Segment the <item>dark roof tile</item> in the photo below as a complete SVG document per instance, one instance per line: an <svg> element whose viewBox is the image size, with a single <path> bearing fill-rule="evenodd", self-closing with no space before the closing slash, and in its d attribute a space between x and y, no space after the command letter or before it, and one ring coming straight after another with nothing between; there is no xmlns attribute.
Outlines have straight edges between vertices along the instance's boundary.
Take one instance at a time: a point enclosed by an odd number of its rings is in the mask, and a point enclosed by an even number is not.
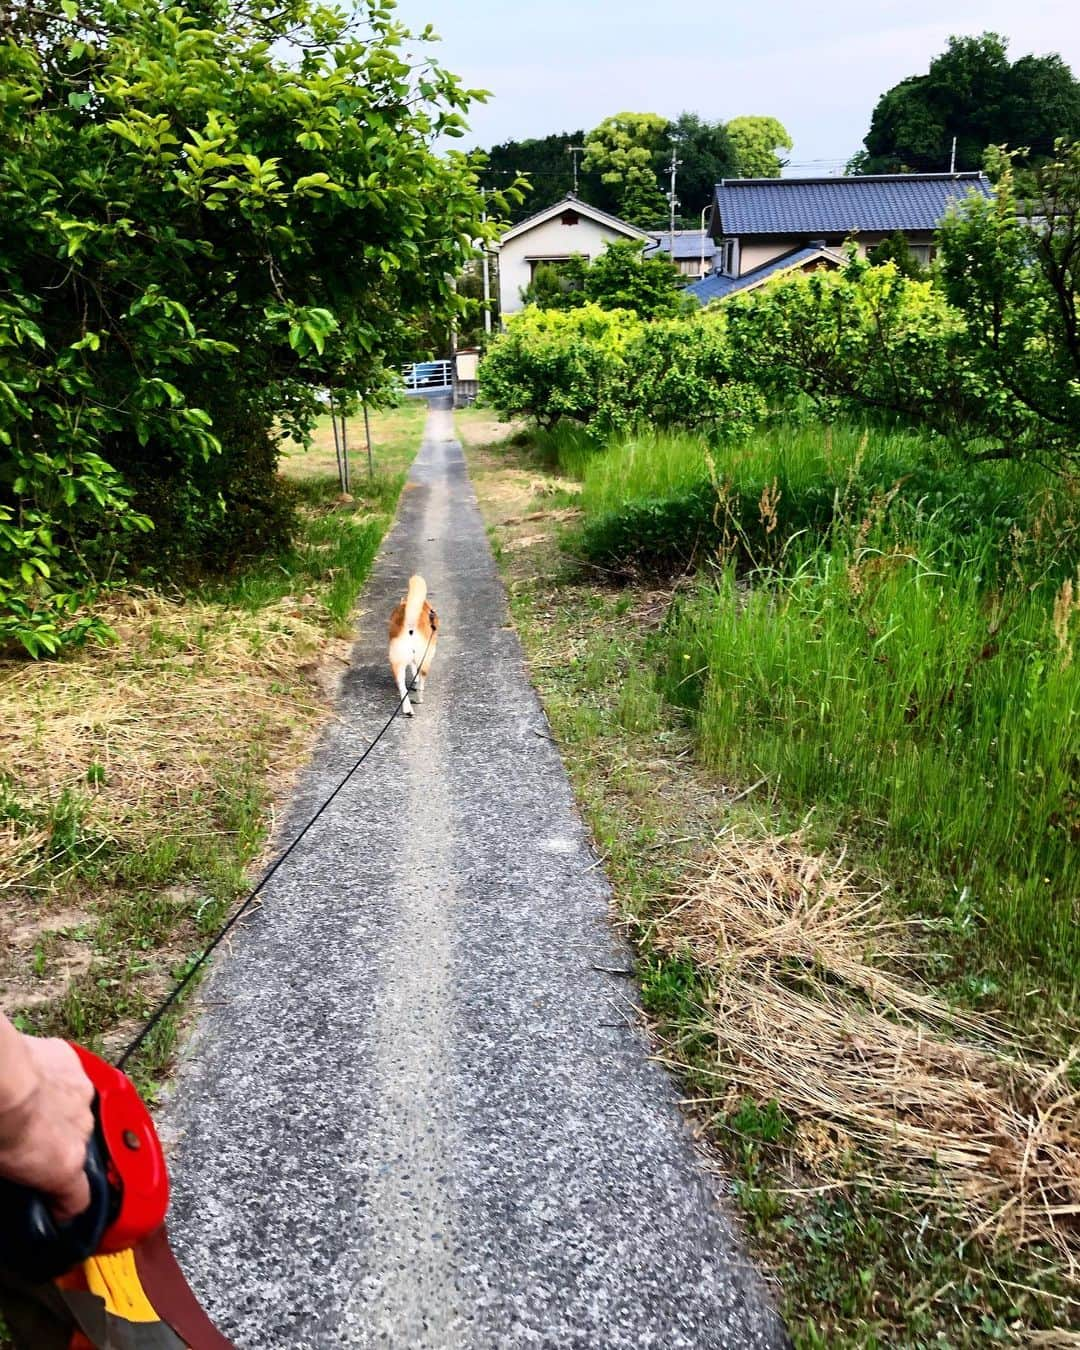
<svg viewBox="0 0 1080 1350"><path fill-rule="evenodd" d="M653 231L653 241L644 248L645 256L655 256L659 253L671 254L675 260L701 258L703 231L699 230L676 230L674 238L673 253L671 246L671 236L669 231ZM704 240L704 255L707 260L713 257L716 246L715 242L706 232Z"/></svg>
<svg viewBox="0 0 1080 1350"><path fill-rule="evenodd" d="M723 180L715 188L714 233L727 236L782 235L846 235L858 232L931 231L938 227L951 203L974 191L988 197L991 193L990 183L979 173L948 175L895 175L836 178Z"/></svg>
<svg viewBox="0 0 1080 1350"><path fill-rule="evenodd" d="M757 284L774 275L802 265L816 259L821 259L838 266L842 265L844 259L837 251L817 246L807 246L784 254L738 277L734 277L715 273L691 283L685 287L686 293L695 296L703 306L714 300L722 298Z"/></svg>

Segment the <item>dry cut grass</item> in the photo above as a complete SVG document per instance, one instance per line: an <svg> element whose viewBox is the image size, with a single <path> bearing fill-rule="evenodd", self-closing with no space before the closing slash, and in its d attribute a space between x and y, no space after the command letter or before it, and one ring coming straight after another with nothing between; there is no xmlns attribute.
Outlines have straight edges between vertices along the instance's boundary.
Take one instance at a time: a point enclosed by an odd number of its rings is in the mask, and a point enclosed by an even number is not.
<svg viewBox="0 0 1080 1350"><path fill-rule="evenodd" d="M738 1096L780 1105L793 1124L791 1161L809 1189L851 1183L910 1194L915 1205L945 1205L964 1216L973 1236L1052 1245L1075 1278L1080 1260L1080 1094L1070 1084L1070 1061L1052 1066L1017 1051L993 1022L945 1005L917 981L891 973L903 968L906 945L917 946L916 922L886 911L877 897L862 895L840 868L806 852L798 839L732 839L680 887L653 931L659 951L689 959L705 977L700 1022L684 1029L715 1044L717 1095L712 1105L727 1114Z"/></svg>
<svg viewBox="0 0 1080 1350"><path fill-rule="evenodd" d="M176 909L175 924L159 925L160 951L140 962L147 985L156 987L187 942L185 918L207 900L197 884L189 888L180 855L191 850L233 856L246 822L231 819L229 796L251 793L259 805L280 793L307 751L312 729L325 715L336 672L344 669L345 643L328 639L312 613L316 602L292 597L256 613L132 591L102 606L118 642L59 662L0 662L0 751L7 815L0 823L0 999L5 1010L40 1010L62 1003L72 979L84 975L104 955L101 935L132 902L132 891L165 891ZM63 803L69 803L70 827L64 827ZM239 854L249 850L258 840L245 840Z"/></svg>
<svg viewBox="0 0 1080 1350"><path fill-rule="evenodd" d="M304 612L315 607L313 599L289 597L271 608L254 614L214 605L175 601L151 592L128 592L99 607L119 638L114 646L90 649L71 661L31 663L0 662L0 762L33 794L55 795L68 789L93 791L95 821L115 840L124 839L147 812L189 807L191 797L209 784L223 742L243 739L244 727L269 726L279 741L301 735L304 724L319 712L317 691L297 699L325 637L319 625Z"/></svg>

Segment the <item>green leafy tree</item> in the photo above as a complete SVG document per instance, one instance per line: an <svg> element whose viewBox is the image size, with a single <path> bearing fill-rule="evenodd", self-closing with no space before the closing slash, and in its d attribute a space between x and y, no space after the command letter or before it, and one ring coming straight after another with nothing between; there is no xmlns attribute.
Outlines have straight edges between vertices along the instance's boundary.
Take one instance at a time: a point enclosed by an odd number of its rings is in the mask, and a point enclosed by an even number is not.
<svg viewBox="0 0 1080 1350"><path fill-rule="evenodd" d="M582 280L583 293L587 301L606 309L621 309L633 312L644 320L685 313L688 307L696 304L684 294L684 282L677 269L665 256L644 257L641 244L631 240L609 241L603 252L585 269Z"/></svg>
<svg viewBox="0 0 1080 1350"><path fill-rule="evenodd" d="M915 257L903 232L897 231L867 251L867 260L876 267L891 262L901 275L911 278L924 279L928 273Z"/></svg>
<svg viewBox="0 0 1080 1350"><path fill-rule="evenodd" d="M656 167L658 158L668 144L668 121L657 114L627 112L606 118L585 137L586 153L582 166L587 172L596 173L615 198L618 214L624 219L643 228L653 227L665 218L666 204L658 184Z"/></svg>
<svg viewBox="0 0 1080 1350"><path fill-rule="evenodd" d="M519 202L510 204L506 217L510 223L517 223L562 199L573 188L573 162L567 146L584 146L585 132L581 129L538 138L506 141L485 151L487 164L480 172L480 180L485 185L497 189L510 187L523 175L527 184ZM615 213L618 209L618 201L615 194L598 172L584 169L578 154L579 172L578 191L581 198L600 209Z"/></svg>
<svg viewBox="0 0 1080 1350"><path fill-rule="evenodd" d="M776 402L792 396L809 397L828 415L845 408L898 415L917 423L931 422L944 430L959 431L968 426L977 409L965 381L961 357L963 322L930 281L905 278L892 262L878 267L858 259L852 249L846 269L811 271L782 277L743 296L734 296L722 306L731 342L741 354L745 376Z"/></svg>
<svg viewBox="0 0 1080 1350"><path fill-rule="evenodd" d="M645 320L684 313L697 304L685 295L683 278L666 256L644 257L642 242L631 240L608 241L600 255L589 263L579 254L563 263L538 265L532 284L521 293L525 302L545 309L570 309L592 304L607 310L626 310Z"/></svg>
<svg viewBox="0 0 1080 1350"><path fill-rule="evenodd" d="M792 150L793 141L786 129L776 118L765 116L741 116L727 123L726 130L733 150L738 175L742 177L779 177L786 162L780 152Z"/></svg>
<svg viewBox="0 0 1080 1350"><path fill-rule="evenodd" d="M0 10L0 279L0 637L43 652L89 631L75 614L82 589L138 556L140 531L153 522L156 566L219 565L287 534L291 518L274 476L281 435L306 436L326 385L346 391L383 387L383 370L407 352L410 316L422 311L449 319L459 306L451 280L485 231L474 171L463 155L434 153L435 138L461 135L471 95L454 76L405 52L406 32L376 0L348 16L304 0L188 3L167 8L148 0L64 0L55 7L8 6Z"/></svg>
<svg viewBox="0 0 1080 1350"><path fill-rule="evenodd" d="M567 309L579 307L585 303L583 280L588 264L583 255L575 255L562 262L548 262L538 264L530 284L521 290L521 298L526 305L533 305L543 309Z"/></svg>
<svg viewBox="0 0 1080 1350"><path fill-rule="evenodd" d="M691 112L684 112L668 126L668 140L675 144L681 164L678 170L677 193L680 200L679 222L683 227L700 228L700 212L712 199L714 186L722 178L737 175L738 167L734 145L727 128L722 122L708 122ZM660 155L656 164L657 175L664 175L667 157Z"/></svg>
<svg viewBox="0 0 1080 1350"><path fill-rule="evenodd" d="M1080 136L1080 85L1059 55L1026 56L1010 64L1006 39L990 31L976 37L951 37L945 52L934 58L926 74L908 77L882 95L874 110L862 152L848 166L854 172L946 171L950 166L953 136L956 140L956 168L966 171L982 167L987 147L1003 144L1022 149L1034 164L1051 155L1056 138Z"/></svg>
<svg viewBox="0 0 1080 1350"><path fill-rule="evenodd" d="M985 456L1009 458L1033 456L1056 468L1075 464L1080 456L1080 161L1080 143L1058 143L1056 157L1034 171L1034 195L1018 207L1010 170L1004 171L993 199L971 197L945 222L940 235L941 270L947 297L965 323L963 358L970 384L978 393L977 429L994 443L982 451Z"/></svg>

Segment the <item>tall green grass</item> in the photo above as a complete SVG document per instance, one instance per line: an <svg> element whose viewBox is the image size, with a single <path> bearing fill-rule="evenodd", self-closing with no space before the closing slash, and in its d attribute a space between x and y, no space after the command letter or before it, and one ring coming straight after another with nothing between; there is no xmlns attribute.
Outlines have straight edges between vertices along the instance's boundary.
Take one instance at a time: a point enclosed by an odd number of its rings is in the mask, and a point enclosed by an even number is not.
<svg viewBox="0 0 1080 1350"><path fill-rule="evenodd" d="M777 425L761 428L741 444L716 447L693 435L643 432L584 453L568 438L565 464L580 472L585 522L576 547L593 560L632 572L668 572L709 561L708 579L678 610L662 643L662 687L668 697L692 709L703 757L726 776L768 780L791 807L817 810L882 853L883 866L920 872L914 902L944 908L977 954L980 982L1047 981L1074 1008L1080 979L1080 655L1074 660L1080 610L1062 586L1076 584L1076 502L1067 485L1026 464L965 462L946 446L909 433L847 425Z"/></svg>
<svg viewBox="0 0 1080 1350"><path fill-rule="evenodd" d="M581 461L579 470L582 481L581 506L592 515L621 510L628 502L681 496L698 484L709 479L708 458L710 449L704 438L692 434L645 431L623 437L609 444L604 450Z"/></svg>
<svg viewBox="0 0 1080 1350"><path fill-rule="evenodd" d="M823 807L868 838L915 857L952 883L950 909L959 921L978 920L988 963L1011 974L1050 979L1074 1001L1080 975L1080 799L1080 672L1046 589L1033 593L1020 583L988 595L977 559L945 572L901 550L832 546L811 551L791 576L771 577L748 589L729 570L682 607L667 639L663 683L670 697L694 708L702 756L722 773L767 778L783 799L800 807Z"/></svg>
<svg viewBox="0 0 1080 1350"><path fill-rule="evenodd" d="M940 562L963 563L979 555L986 580L998 579L1016 563L1017 547L1033 543L1032 522L1057 485L1038 466L962 463L948 447L905 432L875 430L851 425L776 425L759 430L740 444L710 447L704 438L686 434L644 433L618 440L593 454L567 456L580 470L585 521L576 549L595 563L629 574L671 574L720 555L736 558L742 570L786 564L796 540L803 549L854 519L887 517L894 535L929 541ZM1059 581L1068 565L1068 553L1044 550L1040 565ZM1027 567L1037 550L1028 548Z"/></svg>

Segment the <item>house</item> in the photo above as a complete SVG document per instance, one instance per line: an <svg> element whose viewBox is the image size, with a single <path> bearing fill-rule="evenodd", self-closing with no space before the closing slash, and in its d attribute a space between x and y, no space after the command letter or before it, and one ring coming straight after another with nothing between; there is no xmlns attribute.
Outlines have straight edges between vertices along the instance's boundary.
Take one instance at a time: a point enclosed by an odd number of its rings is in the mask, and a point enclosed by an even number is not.
<svg viewBox="0 0 1080 1350"><path fill-rule="evenodd" d="M784 272L805 271L843 266L845 259L844 253L839 248L829 248L820 240L783 254L739 277L716 271L687 286L686 291L705 305L734 293L749 290Z"/></svg>
<svg viewBox="0 0 1080 1350"><path fill-rule="evenodd" d="M980 173L870 175L857 177L723 180L715 187L711 228L716 247L712 274L686 288L704 304L757 285L784 271L837 266L843 262L843 244L851 239L861 255L895 233L903 233L914 256L925 265L933 260L935 232L951 206L972 192L991 196L990 182Z"/></svg>
<svg viewBox="0 0 1080 1350"><path fill-rule="evenodd" d="M500 311L503 318L524 308L521 293L532 281L540 264L559 264L578 254L590 261L599 256L608 242L620 239L640 240L643 244L654 243L653 236L629 223L591 206L571 193L566 197L507 230L498 241Z"/></svg>
<svg viewBox="0 0 1080 1350"><path fill-rule="evenodd" d="M644 248L644 257L668 256L685 278L696 280L712 272L717 244L708 231L697 229L684 229L673 231L652 231L652 242Z"/></svg>

